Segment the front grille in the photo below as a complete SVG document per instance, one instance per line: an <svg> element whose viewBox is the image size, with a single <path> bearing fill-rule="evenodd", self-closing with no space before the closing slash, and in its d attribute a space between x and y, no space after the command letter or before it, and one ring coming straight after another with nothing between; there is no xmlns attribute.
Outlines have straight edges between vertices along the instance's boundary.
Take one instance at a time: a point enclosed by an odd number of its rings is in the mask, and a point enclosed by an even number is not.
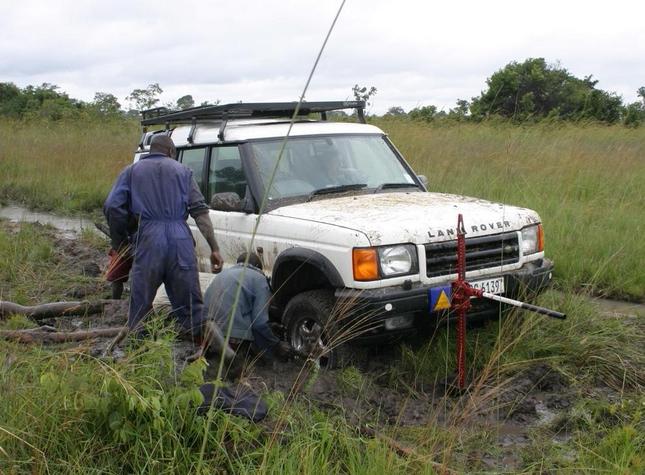
<svg viewBox="0 0 645 475"><path fill-rule="evenodd" d="M469 271L510 264L518 262L519 258L518 232L508 232L500 234L478 237L466 238L466 270ZM457 249L457 240L438 243L425 244L427 276L432 277L456 273Z"/></svg>

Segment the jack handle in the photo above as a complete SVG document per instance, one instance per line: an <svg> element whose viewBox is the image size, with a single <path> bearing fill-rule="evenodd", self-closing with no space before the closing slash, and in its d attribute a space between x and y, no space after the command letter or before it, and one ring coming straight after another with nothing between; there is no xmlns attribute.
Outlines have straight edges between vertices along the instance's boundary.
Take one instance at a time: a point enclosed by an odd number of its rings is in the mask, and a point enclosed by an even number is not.
<svg viewBox="0 0 645 475"><path fill-rule="evenodd" d="M480 296L492 300L500 302L521 308L554 318L563 320L566 319L566 314L542 307L530 304L498 295L485 292L475 292Z"/></svg>

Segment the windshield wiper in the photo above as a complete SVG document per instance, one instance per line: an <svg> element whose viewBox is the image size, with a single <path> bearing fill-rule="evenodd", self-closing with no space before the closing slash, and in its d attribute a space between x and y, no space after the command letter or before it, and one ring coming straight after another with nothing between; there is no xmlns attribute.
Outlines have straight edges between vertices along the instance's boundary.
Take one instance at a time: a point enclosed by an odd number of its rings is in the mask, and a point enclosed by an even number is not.
<svg viewBox="0 0 645 475"><path fill-rule="evenodd" d="M400 183L384 183L375 188L374 193L376 193L384 189L388 189L405 188L411 187L420 188L418 184L412 183L402 182L398 182Z"/></svg>
<svg viewBox="0 0 645 475"><path fill-rule="evenodd" d="M317 195L330 194L348 191L361 189L367 187L367 184L363 183L359 183L357 184L353 184L334 186L317 189L311 192L307 198L306 202L310 201L313 197Z"/></svg>

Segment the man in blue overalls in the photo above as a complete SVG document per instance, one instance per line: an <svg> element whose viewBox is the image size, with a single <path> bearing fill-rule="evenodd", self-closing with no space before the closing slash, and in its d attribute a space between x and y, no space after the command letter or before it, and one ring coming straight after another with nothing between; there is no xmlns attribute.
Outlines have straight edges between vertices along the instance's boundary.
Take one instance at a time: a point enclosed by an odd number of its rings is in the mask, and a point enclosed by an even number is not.
<svg viewBox="0 0 645 475"><path fill-rule="evenodd" d="M157 289L163 282L172 307L173 313L182 331L200 340L204 327L203 300L199 283L196 257L192 235L186 221L189 215L194 218L198 227L210 246L212 271L216 273L222 269L223 261L215 238L206 203L192 175L192 171L175 160L176 150L172 140L166 134L156 134L150 143L150 153L123 170L117 179L104 205L104 210L110 229L112 247L117 251L128 244L128 219L132 214L138 222L138 229L133 239L134 247L133 254L134 258L131 276L131 293L127 331L140 331L145 316L150 312ZM109 352L117 341L110 346Z"/></svg>

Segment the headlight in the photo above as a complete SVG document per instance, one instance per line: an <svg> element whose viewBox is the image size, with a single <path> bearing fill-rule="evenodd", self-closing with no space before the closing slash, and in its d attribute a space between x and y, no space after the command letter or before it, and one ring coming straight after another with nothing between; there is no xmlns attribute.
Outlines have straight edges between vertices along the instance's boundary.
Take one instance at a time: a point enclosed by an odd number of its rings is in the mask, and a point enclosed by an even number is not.
<svg viewBox="0 0 645 475"><path fill-rule="evenodd" d="M385 277L408 274L416 270L416 250L414 245L398 245L396 246L382 247L378 249L379 258L382 275Z"/></svg>
<svg viewBox="0 0 645 475"><path fill-rule="evenodd" d="M533 254L544 250L544 237L542 225L539 224L526 227L521 230L522 238L522 251L523 255Z"/></svg>
<svg viewBox="0 0 645 475"><path fill-rule="evenodd" d="M416 248L413 244L405 244L401 245L363 248L354 248L352 253L353 267L353 273L355 281L371 281L383 278L394 277L418 272L418 264Z"/></svg>

